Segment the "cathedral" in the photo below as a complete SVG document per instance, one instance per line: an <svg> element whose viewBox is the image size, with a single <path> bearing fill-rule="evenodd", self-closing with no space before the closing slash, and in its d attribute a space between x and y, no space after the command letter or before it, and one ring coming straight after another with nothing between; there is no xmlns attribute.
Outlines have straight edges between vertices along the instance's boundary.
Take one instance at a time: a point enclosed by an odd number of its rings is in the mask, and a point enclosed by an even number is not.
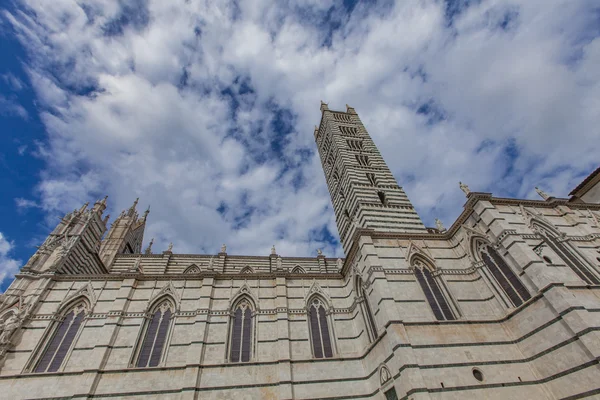
<svg viewBox="0 0 600 400"><path fill-rule="evenodd" d="M148 212L138 213L137 201L109 224L105 213L106 198L66 214L0 297L0 397L7 399L73 398L176 399L428 399L580 399L600 396L600 167L565 198L555 198L538 189L540 200L503 198L472 190L460 182L465 197L464 210L447 230L438 220L435 227L425 227L403 189L398 184L352 106L335 112L322 102L320 123L313 132L328 186L345 259L329 258L320 251L314 257L288 257L272 248L270 254L259 256L230 255L225 244L214 254L176 254L172 248L154 254L151 241L142 244Z"/></svg>

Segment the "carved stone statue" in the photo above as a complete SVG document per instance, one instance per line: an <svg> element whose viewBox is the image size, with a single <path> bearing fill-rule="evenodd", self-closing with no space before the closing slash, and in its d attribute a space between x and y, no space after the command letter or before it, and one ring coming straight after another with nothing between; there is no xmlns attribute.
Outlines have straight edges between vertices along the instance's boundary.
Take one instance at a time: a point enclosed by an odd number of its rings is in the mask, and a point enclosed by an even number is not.
<svg viewBox="0 0 600 400"><path fill-rule="evenodd" d="M173 247L173 243L171 242L168 246L168 247L167 251L170 252L172 252Z"/></svg>
<svg viewBox="0 0 600 400"><path fill-rule="evenodd" d="M276 264L276 266L277 270L282 270L282 259L281 257L277 257Z"/></svg>
<svg viewBox="0 0 600 400"><path fill-rule="evenodd" d="M5 345L9 343L11 338L13 334L20 326L22 322L17 315L13 314L2 324L1 328L0 339L0 345Z"/></svg>
<svg viewBox="0 0 600 400"><path fill-rule="evenodd" d="M548 200L551 196L550 197L547 193L540 189L536 186L535 189L539 196L540 195L544 200Z"/></svg>
<svg viewBox="0 0 600 400"><path fill-rule="evenodd" d="M446 229L443 225L443 224L440 220L436 218L435 221L436 226L439 232L445 232L446 230Z"/></svg>
<svg viewBox="0 0 600 400"><path fill-rule="evenodd" d="M221 247L221 248L220 252L222 253L226 253L226 246L224 243Z"/></svg>
<svg viewBox="0 0 600 400"><path fill-rule="evenodd" d="M341 258L338 258L336 262L337 270L340 271L341 271L341 270L343 266L343 260L342 262Z"/></svg>
<svg viewBox="0 0 600 400"><path fill-rule="evenodd" d="M317 249L317 252L318 256L322 256L323 254L321 249Z"/></svg>
<svg viewBox="0 0 600 400"><path fill-rule="evenodd" d="M209 260L207 269L209 270L213 270L214 262L214 257L211 257Z"/></svg>
<svg viewBox="0 0 600 400"><path fill-rule="evenodd" d="M467 195L469 195L471 192L468 186L468 185L465 184L461 182L459 182L459 186L462 191Z"/></svg>
<svg viewBox="0 0 600 400"><path fill-rule="evenodd" d="M273 245L271 249L271 255L275 255L277 254L276 251L275 245Z"/></svg>

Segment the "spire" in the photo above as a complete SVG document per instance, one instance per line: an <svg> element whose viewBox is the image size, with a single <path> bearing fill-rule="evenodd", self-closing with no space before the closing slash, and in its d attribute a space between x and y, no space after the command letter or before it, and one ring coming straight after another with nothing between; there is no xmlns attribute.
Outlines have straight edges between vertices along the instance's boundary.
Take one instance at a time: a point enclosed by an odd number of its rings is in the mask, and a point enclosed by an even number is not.
<svg viewBox="0 0 600 400"><path fill-rule="evenodd" d="M145 254L152 254L152 247L154 240L154 238L152 238L148 246L145 251Z"/></svg>
<svg viewBox="0 0 600 400"><path fill-rule="evenodd" d="M136 207L138 203L139 199L139 196L134 202L132 206L130 208L127 213L128 216L133 217L136 212Z"/></svg>
<svg viewBox="0 0 600 400"><path fill-rule="evenodd" d="M109 196L105 196L101 201L100 199L96 201L91 211L102 212L106 209L106 201L108 197Z"/></svg>
<svg viewBox="0 0 600 400"><path fill-rule="evenodd" d="M328 104L323 102L321 99L321 104L320 109L322 112L330 109L328 109Z"/></svg>
<svg viewBox="0 0 600 400"><path fill-rule="evenodd" d="M144 213L142 219L143 217L144 222L145 221L150 211L150 204L147 209Z"/></svg>
<svg viewBox="0 0 600 400"><path fill-rule="evenodd" d="M352 114L356 114L355 109L347 104L346 105L346 112Z"/></svg>
<svg viewBox="0 0 600 400"><path fill-rule="evenodd" d="M81 213L84 212L87 208L89 204L89 202L87 202L80 208L79 212Z"/></svg>

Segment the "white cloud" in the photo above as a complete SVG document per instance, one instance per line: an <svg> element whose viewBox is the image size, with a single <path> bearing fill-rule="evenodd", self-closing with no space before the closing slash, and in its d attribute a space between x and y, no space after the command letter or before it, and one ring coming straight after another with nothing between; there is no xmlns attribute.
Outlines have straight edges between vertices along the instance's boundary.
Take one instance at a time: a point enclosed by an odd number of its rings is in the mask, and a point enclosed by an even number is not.
<svg viewBox="0 0 600 400"><path fill-rule="evenodd" d="M17 116L27 120L28 114L24 107L19 104L13 99L7 97L0 94L0 115Z"/></svg>
<svg viewBox="0 0 600 400"><path fill-rule="evenodd" d="M14 247L14 243L7 240L0 231L0 285L7 279L11 279L18 270L21 264L20 260L13 259L10 254Z"/></svg>
<svg viewBox="0 0 600 400"><path fill-rule="evenodd" d="M49 163L39 185L40 206L50 215L70 210L93 197L109 193L113 214L128 206L136 196L153 207L146 237L156 236L159 248L173 240L177 252L216 252L223 241L235 254L267 254L273 242L282 255L311 255L318 246L330 255L342 255L339 247L333 248L321 231L326 227L335 234L335 224L311 129L319 120L319 100L329 101L331 109L343 109L346 102L355 107L399 181L429 226L437 216L450 226L465 200L456 182L463 180L474 190L530 197L536 184L557 196L563 196L597 163L600 85L600 41L587 3L564 0L491 0L475 2L448 21L443 1L414 0L376 5L358 4L349 16L339 5L330 13L330 3L298 4L294 1L225 3L138 1L121 3L137 9L126 26L117 22L122 12L117 3L96 0L83 7L73 0L56 1L51 8L32 0L23 2L23 12L4 14L30 52L29 76L42 108L41 117L48 132L48 141L37 150ZM329 32L332 20L339 28Z"/></svg>

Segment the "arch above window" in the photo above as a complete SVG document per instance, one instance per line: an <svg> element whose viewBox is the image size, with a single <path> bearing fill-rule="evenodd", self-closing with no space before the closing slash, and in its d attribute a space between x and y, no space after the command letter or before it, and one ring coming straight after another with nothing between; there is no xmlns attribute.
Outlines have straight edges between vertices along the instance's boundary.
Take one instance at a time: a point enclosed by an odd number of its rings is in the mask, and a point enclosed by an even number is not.
<svg viewBox="0 0 600 400"><path fill-rule="evenodd" d="M66 356L72 347L79 332L83 321L89 310L89 305L85 299L81 299L73 301L72 306L68 307L64 313L59 314L58 322L52 328L53 332L47 341L41 356L33 372L41 373L44 372L57 372L63 363Z"/></svg>
<svg viewBox="0 0 600 400"><path fill-rule="evenodd" d="M255 272L252 267L248 266L245 266L240 272L240 273L245 274L250 274Z"/></svg>
<svg viewBox="0 0 600 400"><path fill-rule="evenodd" d="M303 274L307 272L301 267L302 266L297 265L292 269L292 273L297 274Z"/></svg>
<svg viewBox="0 0 600 400"><path fill-rule="evenodd" d="M191 265L185 269L184 274L198 274L200 273L200 269L197 265L193 264Z"/></svg>

